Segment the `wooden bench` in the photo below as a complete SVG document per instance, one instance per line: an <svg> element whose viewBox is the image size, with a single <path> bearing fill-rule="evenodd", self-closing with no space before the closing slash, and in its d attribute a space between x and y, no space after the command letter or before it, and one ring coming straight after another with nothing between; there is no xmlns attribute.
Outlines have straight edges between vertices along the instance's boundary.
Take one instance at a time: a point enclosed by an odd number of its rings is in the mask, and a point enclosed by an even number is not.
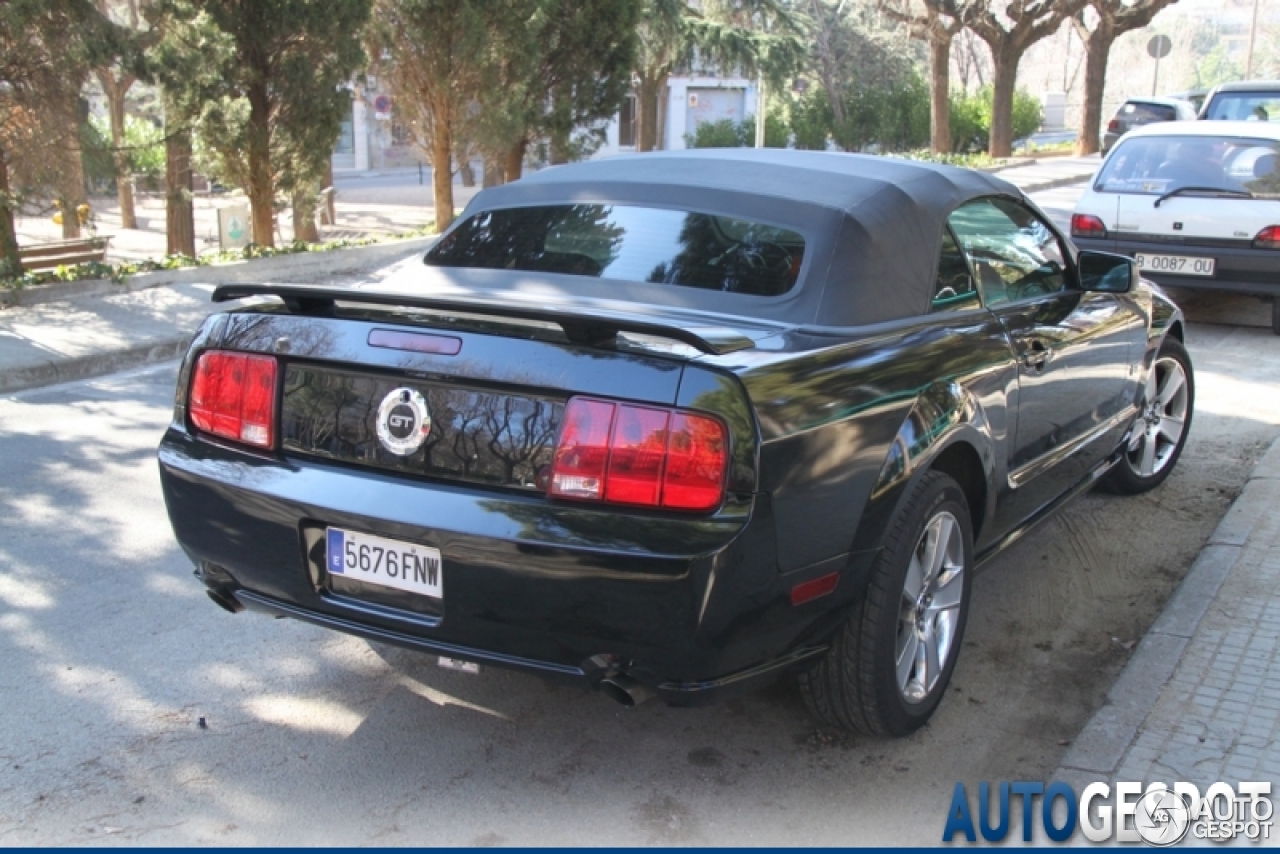
<svg viewBox="0 0 1280 854"><path fill-rule="evenodd" d="M48 270L63 265L69 265L104 260L111 239L110 235L86 238L54 241L19 247L19 253L24 269L29 271Z"/></svg>

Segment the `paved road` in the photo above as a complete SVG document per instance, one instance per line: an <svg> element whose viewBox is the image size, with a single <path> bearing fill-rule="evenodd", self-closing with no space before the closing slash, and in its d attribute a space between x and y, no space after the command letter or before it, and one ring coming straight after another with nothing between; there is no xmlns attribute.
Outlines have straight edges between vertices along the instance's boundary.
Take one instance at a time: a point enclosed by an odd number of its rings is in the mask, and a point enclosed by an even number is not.
<svg viewBox="0 0 1280 854"><path fill-rule="evenodd" d="M1280 398L1273 390L1280 363L1280 340L1261 330L1205 325L1192 327L1191 346L1200 379L1199 410L1184 463L1161 491L1136 500L1089 495L976 578L972 619L952 691L932 725L909 739L871 742L814 727L789 683L708 709L675 710L652 703L627 711L596 694L548 686L535 678L492 670L475 677L440 670L432 661L293 622L226 614L207 601L167 528L153 451L169 414L173 365L0 398L0 734L0 844L602 844L936 844L955 781L1041 778L1051 773L1235 494L1257 456L1280 431Z"/></svg>

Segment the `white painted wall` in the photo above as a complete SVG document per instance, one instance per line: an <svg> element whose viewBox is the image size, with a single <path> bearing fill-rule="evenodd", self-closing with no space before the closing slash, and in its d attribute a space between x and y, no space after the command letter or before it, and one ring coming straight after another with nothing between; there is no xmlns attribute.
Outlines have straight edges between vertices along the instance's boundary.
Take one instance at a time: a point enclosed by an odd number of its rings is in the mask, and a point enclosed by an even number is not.
<svg viewBox="0 0 1280 854"><path fill-rule="evenodd" d="M689 122L689 95L700 90L736 90L743 93L742 114L734 118L740 120L746 115L755 115L757 95L754 81L739 77L687 76L674 76L669 79L666 118L661 148L668 150L681 150L686 148L684 135L692 131ZM618 123L616 115L606 126L606 143L592 156L597 158L635 152L634 146L623 147L618 144Z"/></svg>

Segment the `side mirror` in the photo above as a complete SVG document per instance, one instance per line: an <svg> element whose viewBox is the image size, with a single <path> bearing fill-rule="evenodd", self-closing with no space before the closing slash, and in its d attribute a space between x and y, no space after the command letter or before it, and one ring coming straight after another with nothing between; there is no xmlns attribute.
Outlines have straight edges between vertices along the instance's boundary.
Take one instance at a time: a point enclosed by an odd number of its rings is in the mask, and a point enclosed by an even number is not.
<svg viewBox="0 0 1280 854"><path fill-rule="evenodd" d="M1130 291L1139 278L1139 271L1136 262L1129 257L1112 253L1088 250L1081 250L1076 257L1081 289L1088 291L1115 293L1124 293Z"/></svg>

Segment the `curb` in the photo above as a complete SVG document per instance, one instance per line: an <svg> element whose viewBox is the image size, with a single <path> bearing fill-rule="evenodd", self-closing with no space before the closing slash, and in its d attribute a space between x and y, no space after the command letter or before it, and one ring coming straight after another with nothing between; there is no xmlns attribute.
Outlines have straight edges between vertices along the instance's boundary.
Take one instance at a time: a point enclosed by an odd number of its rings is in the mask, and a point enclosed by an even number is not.
<svg viewBox="0 0 1280 854"><path fill-rule="evenodd" d="M1107 694L1103 704L1073 742L1052 778L1072 783L1108 779L1114 774L1174 673L1187 646L1213 602L1224 580L1235 566L1255 526L1246 509L1257 501L1250 495L1254 480L1280 479L1280 439L1275 440L1251 473L1241 492L1220 521L1188 573L1145 636Z"/></svg>
<svg viewBox="0 0 1280 854"><path fill-rule="evenodd" d="M161 339L156 339L118 351L48 361L38 365L16 369L0 370L0 395L67 382L103 376L146 364L160 362L178 358L186 351L191 339L191 333Z"/></svg>
<svg viewBox="0 0 1280 854"><path fill-rule="evenodd" d="M1025 185L1018 185L1024 194L1029 194L1057 188L1087 181L1095 173L1091 171L1085 174L1069 176L1029 183Z"/></svg>
<svg viewBox="0 0 1280 854"><path fill-rule="evenodd" d="M19 289L0 289L0 307L27 306L85 297L123 294L172 284L211 283L243 280L250 277L269 277L288 276L319 271L331 268L335 271L368 266L411 254L428 247L436 240L435 236L390 241L363 246L316 252L304 252L204 266L157 271L130 276L120 283L105 279L59 282Z"/></svg>

